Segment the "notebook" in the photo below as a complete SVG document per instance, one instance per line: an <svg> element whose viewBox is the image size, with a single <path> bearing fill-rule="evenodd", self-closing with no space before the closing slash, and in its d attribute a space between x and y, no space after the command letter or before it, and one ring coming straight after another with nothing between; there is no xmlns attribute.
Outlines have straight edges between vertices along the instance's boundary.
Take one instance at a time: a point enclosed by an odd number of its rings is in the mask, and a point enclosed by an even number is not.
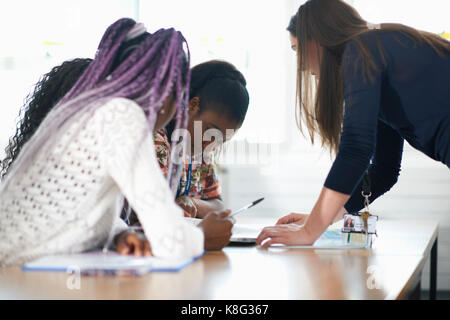
<svg viewBox="0 0 450 320"><path fill-rule="evenodd" d="M124 274L141 275L150 272L178 272L192 263L204 254L194 258L169 260L153 257L137 257L130 255L121 255L116 252L108 252L94 251L83 253L71 254L51 255L45 256L25 264L22 268L23 271L39 271L74 272L87 275L104 274Z"/></svg>
<svg viewBox="0 0 450 320"><path fill-rule="evenodd" d="M263 228L264 226L260 225L240 224L236 223L232 229L232 235L230 239L230 245L252 245L256 244L257 237Z"/></svg>

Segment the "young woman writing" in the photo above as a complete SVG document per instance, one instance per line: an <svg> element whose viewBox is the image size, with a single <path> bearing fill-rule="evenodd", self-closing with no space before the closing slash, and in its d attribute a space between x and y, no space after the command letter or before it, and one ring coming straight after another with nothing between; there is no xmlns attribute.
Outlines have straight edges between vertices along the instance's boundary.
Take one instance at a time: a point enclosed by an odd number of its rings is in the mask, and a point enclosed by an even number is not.
<svg viewBox="0 0 450 320"><path fill-rule="evenodd" d="M196 256L205 249L220 249L229 242L232 224L226 217L230 211L208 215L198 228L184 220L156 160L151 132L164 127L175 115L177 129L187 125L187 95L183 94L189 85L189 62L183 49L185 41L180 33L172 29L162 29L150 36L143 26L130 19L120 19L108 28L101 41L95 58L72 88L48 113L37 129L20 148L0 186L0 265L20 264L47 254L79 252L104 246L112 232L126 228L117 226L124 195L139 215L145 235L149 238L154 256L171 258ZM179 168L174 164L170 177L179 178Z"/></svg>
<svg viewBox="0 0 450 320"><path fill-rule="evenodd" d="M450 167L450 92L447 87L450 80L450 42L436 35L398 24L372 25L363 20L351 6L340 0L310 0L300 7L297 16L296 30L298 63L298 99L299 111L313 142L315 133L320 135L323 144L336 153L336 157L317 201L310 214L291 214L279 220L276 226L264 228L256 242L266 246L273 243L292 244L312 244L332 222L342 218L344 213L357 211L363 207L363 198L361 194L362 177L368 168L371 181L371 202L386 192L396 183L399 174L404 140L433 159ZM317 75L317 92L315 99L311 97L311 74Z"/></svg>
<svg viewBox="0 0 450 320"><path fill-rule="evenodd" d="M204 160L209 160L209 154L202 154L207 151L211 141L205 138L209 129L217 129L223 138L222 143L231 138L241 126L245 118L249 102L249 95L247 91L245 77L231 64L224 61L213 60L197 65L191 69L188 112L189 118L187 128L192 143L188 146L191 154L187 154L183 172L178 186L176 200L177 204L184 209L186 216L204 218L209 212L223 210L224 206L221 197L221 188L215 170L214 164ZM171 121L165 128L158 131L154 136L158 160L161 168L166 176L171 152L171 137L174 130L175 122ZM131 224L136 223L136 217L133 213L130 218ZM195 138L201 148L195 149ZM195 132L196 124L200 130ZM218 141L214 147L220 146Z"/></svg>

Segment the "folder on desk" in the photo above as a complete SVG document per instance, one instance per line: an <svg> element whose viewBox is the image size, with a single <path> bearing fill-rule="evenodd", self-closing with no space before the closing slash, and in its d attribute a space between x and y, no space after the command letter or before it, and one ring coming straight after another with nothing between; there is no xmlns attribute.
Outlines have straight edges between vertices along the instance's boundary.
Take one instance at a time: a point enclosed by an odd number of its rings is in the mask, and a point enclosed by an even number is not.
<svg viewBox="0 0 450 320"><path fill-rule="evenodd" d="M48 271L71 272L88 275L103 274L113 275L116 274L125 274L140 275L151 272L178 272L192 263L202 255L194 258L169 260L153 257L137 257L130 255L121 255L116 252L108 252L94 251L84 253L53 255L45 256L25 264L22 268L23 271Z"/></svg>

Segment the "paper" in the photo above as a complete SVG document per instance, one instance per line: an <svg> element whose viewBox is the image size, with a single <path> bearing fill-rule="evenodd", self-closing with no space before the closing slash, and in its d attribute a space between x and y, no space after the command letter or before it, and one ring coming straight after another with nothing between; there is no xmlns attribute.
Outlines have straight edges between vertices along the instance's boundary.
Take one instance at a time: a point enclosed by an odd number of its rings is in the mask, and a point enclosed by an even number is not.
<svg viewBox="0 0 450 320"><path fill-rule="evenodd" d="M232 235L230 239L230 242L257 243L256 242L257 237L263 228L263 226L256 225L240 224L235 224L232 229Z"/></svg>
<svg viewBox="0 0 450 320"><path fill-rule="evenodd" d="M75 254L49 255L25 264L22 268L23 271L58 271L65 272L67 271L78 272L82 274L95 274L99 273L108 274L112 274L129 273L138 275L150 272L174 272L179 271L193 262L199 257L187 259L166 260L154 257L137 257L130 255L121 255L115 252L110 252L104 253L99 251Z"/></svg>
<svg viewBox="0 0 450 320"><path fill-rule="evenodd" d="M183 219L185 219L189 222L197 226L203 219L195 218L186 217Z"/></svg>

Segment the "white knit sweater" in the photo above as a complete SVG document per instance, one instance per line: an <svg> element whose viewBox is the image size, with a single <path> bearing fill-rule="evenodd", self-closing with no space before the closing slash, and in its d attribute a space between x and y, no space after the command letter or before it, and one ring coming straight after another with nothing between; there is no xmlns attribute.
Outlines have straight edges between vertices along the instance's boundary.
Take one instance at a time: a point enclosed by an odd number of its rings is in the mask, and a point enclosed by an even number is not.
<svg viewBox="0 0 450 320"><path fill-rule="evenodd" d="M183 219L183 211L173 202L173 196L157 163L152 135L148 133L148 127L143 110L133 101L118 97L100 107L64 150L68 140L85 116L78 116L66 130L62 130L57 142L47 153L39 152L30 166L0 194L0 265L17 265L47 254L78 252L102 247L106 242L111 231L115 234L127 227L119 218L123 196L125 196L137 214L148 238L155 256L170 258L193 257L203 253L203 231Z"/></svg>

